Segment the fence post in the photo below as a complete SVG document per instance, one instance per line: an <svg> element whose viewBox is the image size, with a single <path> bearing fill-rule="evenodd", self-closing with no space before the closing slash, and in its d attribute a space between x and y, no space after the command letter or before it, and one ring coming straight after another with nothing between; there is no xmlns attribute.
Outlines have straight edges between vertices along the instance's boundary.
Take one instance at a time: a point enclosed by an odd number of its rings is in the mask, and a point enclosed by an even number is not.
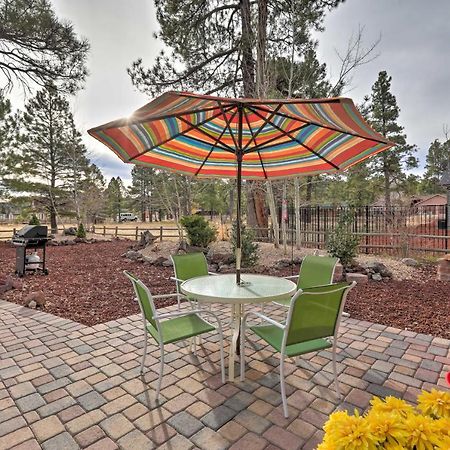
<svg viewBox="0 0 450 450"><path fill-rule="evenodd" d="M116 226L115 229L115 237L119 236L118 235L118 226Z"/></svg>
<svg viewBox="0 0 450 450"><path fill-rule="evenodd" d="M95 224L93 224L92 227L92 233L95 234Z"/></svg>
<svg viewBox="0 0 450 450"><path fill-rule="evenodd" d="M135 239L137 242L138 238L138 232L139 228L140 227L136 226Z"/></svg>
<svg viewBox="0 0 450 450"><path fill-rule="evenodd" d="M106 236L106 227L104 224L103 231L103 236Z"/></svg>
<svg viewBox="0 0 450 450"><path fill-rule="evenodd" d="M367 204L365 207L365 230L366 234L365 241L366 246L365 249L365 253L368 254L369 252L369 246L368 248L369 242L369 207Z"/></svg>
<svg viewBox="0 0 450 450"><path fill-rule="evenodd" d="M160 226L160 243L163 239L163 226Z"/></svg>
<svg viewBox="0 0 450 450"><path fill-rule="evenodd" d="M317 248L320 248L321 244L320 237L320 208L319 204L316 208L317 213Z"/></svg>

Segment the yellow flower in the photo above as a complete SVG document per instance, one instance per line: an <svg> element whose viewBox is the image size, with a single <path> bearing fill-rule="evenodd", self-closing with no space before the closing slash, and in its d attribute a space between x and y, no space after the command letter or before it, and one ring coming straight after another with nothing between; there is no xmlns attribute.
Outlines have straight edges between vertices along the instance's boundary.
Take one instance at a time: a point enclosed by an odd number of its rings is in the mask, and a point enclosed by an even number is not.
<svg viewBox="0 0 450 450"><path fill-rule="evenodd" d="M428 417L417 415L411 415L404 421L407 433L406 443L405 448L414 448L417 450L433 450L435 446L440 446L442 442L440 435L439 428L434 420Z"/></svg>
<svg viewBox="0 0 450 450"><path fill-rule="evenodd" d="M436 448L439 450L446 450L450 449L450 436L448 435L443 437L441 442Z"/></svg>
<svg viewBox="0 0 450 450"><path fill-rule="evenodd" d="M326 433L326 438L324 442L329 446L331 442L336 447L324 447L320 450L327 450L331 449L342 450L375 450L378 441L371 431L368 422L364 417L356 416L350 416L345 412L339 411L332 414L328 422L323 426Z"/></svg>
<svg viewBox="0 0 450 450"><path fill-rule="evenodd" d="M437 389L432 389L431 392L424 391L417 397L418 403L418 407L423 413L427 415L431 415L437 418L450 418L450 393L436 390Z"/></svg>
<svg viewBox="0 0 450 450"><path fill-rule="evenodd" d="M326 437L323 442L320 444L319 445L316 450L337 450L337 448L335 444L328 439Z"/></svg>
<svg viewBox="0 0 450 450"><path fill-rule="evenodd" d="M408 435L404 423L403 424L404 419L400 418L398 414L394 413L381 413L371 412L367 417L370 429L372 433L380 443L384 442L384 448L393 449L398 448L398 444L405 442Z"/></svg>
<svg viewBox="0 0 450 450"><path fill-rule="evenodd" d="M387 396L384 401L382 399L374 397L370 402L372 406L371 410L369 413L369 415L373 413L395 413L405 417L409 414L414 413L414 408L409 404L403 400L397 398L392 396Z"/></svg>

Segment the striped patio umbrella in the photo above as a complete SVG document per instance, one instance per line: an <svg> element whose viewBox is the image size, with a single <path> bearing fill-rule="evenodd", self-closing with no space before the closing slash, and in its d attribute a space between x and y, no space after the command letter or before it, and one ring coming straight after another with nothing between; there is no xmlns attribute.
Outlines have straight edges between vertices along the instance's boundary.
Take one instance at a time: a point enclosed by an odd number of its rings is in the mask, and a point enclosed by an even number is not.
<svg viewBox="0 0 450 450"><path fill-rule="evenodd" d="M181 92L167 92L133 113L130 117L117 120L89 130L88 133L106 145L125 162L168 170L202 178L238 178L237 221L236 278L240 284L240 235L242 178L254 180L276 179L341 171L361 161L394 145L370 127L357 110L352 100L346 98L270 100L224 98Z"/></svg>

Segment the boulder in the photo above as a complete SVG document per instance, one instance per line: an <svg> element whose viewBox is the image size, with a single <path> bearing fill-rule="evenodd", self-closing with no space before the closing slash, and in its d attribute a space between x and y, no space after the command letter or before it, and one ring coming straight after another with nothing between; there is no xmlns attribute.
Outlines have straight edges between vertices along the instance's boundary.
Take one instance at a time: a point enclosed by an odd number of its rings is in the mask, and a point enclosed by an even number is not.
<svg viewBox="0 0 450 450"><path fill-rule="evenodd" d="M368 283L368 276L364 274L358 273L347 273L346 276L346 281L348 282L352 282L354 281L360 284L364 284Z"/></svg>
<svg viewBox="0 0 450 450"><path fill-rule="evenodd" d="M380 262L375 261L373 262L367 263L365 267L368 272L371 273L375 274L376 273L380 274L383 278L392 278L392 272L388 269L386 265Z"/></svg>
<svg viewBox="0 0 450 450"><path fill-rule="evenodd" d="M162 266L165 267L172 267L172 265L173 265L171 260L167 259L166 260L162 262Z"/></svg>
<svg viewBox="0 0 450 450"><path fill-rule="evenodd" d="M64 235L69 236L76 236L77 232L77 228L75 227L67 227L63 232Z"/></svg>
<svg viewBox="0 0 450 450"><path fill-rule="evenodd" d="M218 241L211 244L206 255L209 262L211 263L220 265L233 263L234 257L232 246L229 241Z"/></svg>
<svg viewBox="0 0 450 450"><path fill-rule="evenodd" d="M134 261L136 261L142 259L142 255L138 251L132 250L128 250L123 256L128 259Z"/></svg>
<svg viewBox="0 0 450 450"><path fill-rule="evenodd" d="M172 265L172 263L166 257L162 256L159 256L153 260L152 263L153 265L158 266L164 266L164 263L168 262L166 261L170 262L170 265Z"/></svg>
<svg viewBox="0 0 450 450"><path fill-rule="evenodd" d="M411 267L415 267L419 265L418 261L412 258L404 258L400 260L402 261L401 262L406 265Z"/></svg>
<svg viewBox="0 0 450 450"><path fill-rule="evenodd" d="M139 243L136 247L142 249L154 244L154 243L158 238L159 237L153 235L149 230L145 230L147 231L141 232Z"/></svg>
<svg viewBox="0 0 450 450"><path fill-rule="evenodd" d="M343 267L340 263L338 263L335 268L333 280L333 282L338 282L342 281L344 272Z"/></svg>
<svg viewBox="0 0 450 450"><path fill-rule="evenodd" d="M374 273L373 275L372 273L371 279L375 281L382 281L383 278L380 273Z"/></svg>

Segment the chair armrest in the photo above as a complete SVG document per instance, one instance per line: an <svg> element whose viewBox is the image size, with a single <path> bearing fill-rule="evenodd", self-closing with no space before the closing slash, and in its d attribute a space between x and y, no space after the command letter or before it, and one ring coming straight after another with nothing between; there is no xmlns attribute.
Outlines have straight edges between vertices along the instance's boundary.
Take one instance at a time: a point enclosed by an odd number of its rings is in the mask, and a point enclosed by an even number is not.
<svg viewBox="0 0 450 450"><path fill-rule="evenodd" d="M178 282L182 282L186 280L182 280L172 276L171 275L170 280L172 280Z"/></svg>
<svg viewBox="0 0 450 450"><path fill-rule="evenodd" d="M182 297L186 298L183 294L179 293L173 293L169 294L165 294L157 295L152 296L154 300L155 299L167 298L174 297Z"/></svg>
<svg viewBox="0 0 450 450"><path fill-rule="evenodd" d="M198 310L189 310L187 311L181 311L170 313L156 314L152 317L155 319L160 319L171 318L175 317L191 315L196 313L200 311Z"/></svg>
<svg viewBox="0 0 450 450"><path fill-rule="evenodd" d="M280 323L261 313L254 311L249 311L249 312L245 314L243 321L244 323L249 315L253 315L256 316L273 325L278 327L279 328L284 330L286 326Z"/></svg>
<svg viewBox="0 0 450 450"><path fill-rule="evenodd" d="M289 279L298 279L299 277L299 275L295 275L291 276L286 276L282 278Z"/></svg>

